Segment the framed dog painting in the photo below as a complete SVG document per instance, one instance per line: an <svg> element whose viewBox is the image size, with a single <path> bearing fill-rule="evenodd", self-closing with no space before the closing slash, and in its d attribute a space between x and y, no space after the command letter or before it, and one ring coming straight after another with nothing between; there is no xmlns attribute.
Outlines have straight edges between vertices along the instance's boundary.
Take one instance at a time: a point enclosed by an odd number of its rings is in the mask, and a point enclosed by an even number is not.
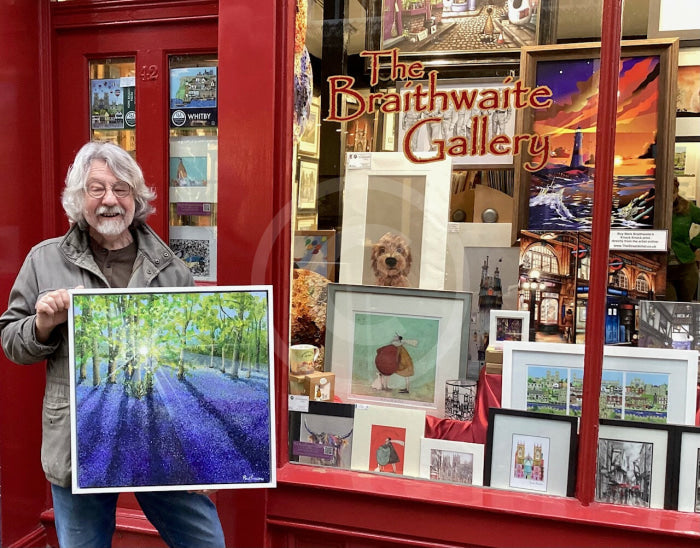
<svg viewBox="0 0 700 548"><path fill-rule="evenodd" d="M374 403L396 407L419 408L434 416L444 416L445 402L445 384L448 379L463 378L466 371L471 293L392 287L381 287L335 284L329 284L326 329L325 369L333 371L336 377L335 393L344 403Z"/></svg>
<svg viewBox="0 0 700 548"><path fill-rule="evenodd" d="M425 289L444 289L447 235L447 219L450 197L451 164L449 159L423 164L416 164L409 161L402 152L379 152L366 154L366 163L346 162L346 168L343 213L343 236L341 240L341 256L343 260L338 277L341 283L373 285L394 285ZM394 259L405 267L402 272L389 272L372 259L373 252L377 253L374 246L387 234L394 235L383 243L385 257L378 260Z"/></svg>

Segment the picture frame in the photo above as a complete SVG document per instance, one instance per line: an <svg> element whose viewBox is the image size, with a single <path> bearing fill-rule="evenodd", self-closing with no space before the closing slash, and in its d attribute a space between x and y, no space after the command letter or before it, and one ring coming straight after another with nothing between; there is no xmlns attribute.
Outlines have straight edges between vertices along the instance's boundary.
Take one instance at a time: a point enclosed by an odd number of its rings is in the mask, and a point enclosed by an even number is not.
<svg viewBox="0 0 700 548"><path fill-rule="evenodd" d="M677 143L700 142L700 97L698 93L698 82L700 78L700 47L680 48L678 56L677 93L675 134Z"/></svg>
<svg viewBox="0 0 700 548"><path fill-rule="evenodd" d="M529 311L503 310L491 309L490 314L489 345L501 350L504 341L529 341L529 335L530 315Z"/></svg>
<svg viewBox="0 0 700 548"><path fill-rule="evenodd" d="M297 213L295 217L296 231L306 231L317 230L318 216L317 212L316 211L310 212Z"/></svg>
<svg viewBox="0 0 700 548"><path fill-rule="evenodd" d="M396 129L399 151L407 148L415 153L431 153L432 139L442 139L446 141L456 137L463 137L471 147L472 141L479 142L483 134L487 142L497 135L506 135L512 143L516 125L516 112L515 108L480 110L475 106L470 110L464 109L444 111L438 108L431 112L423 111L418 113L414 108L400 112ZM438 92L453 93L460 96L488 89L500 92L510 86L503 83L503 78L485 77L483 78L438 79L435 87ZM453 169L486 169L512 167L514 159L512 153L499 155L488 153L481 155L453 156L452 161ZM412 82L408 88L405 81L398 81L397 86L397 93L403 97L417 85L422 84L425 89L428 85L427 81ZM441 118L440 122L424 124L416 131L410 133L410 143L403 143L411 127L427 117ZM479 118L475 123L473 118Z"/></svg>
<svg viewBox="0 0 700 548"><path fill-rule="evenodd" d="M524 149L515 165L515 192L512 242L516 240L520 230L543 231L590 230L592 215L592 174L595 162L594 147L597 107L592 115L586 103L597 99L597 93L585 91L597 82L600 59L600 43L524 47L521 52L520 78L526 87L547 86L552 92L550 108L520 110L516 130L516 134L533 134L548 140L549 157L532 156ZM615 154L620 158L614 172L618 189L614 193L611 228L665 229L671 222L670 187L673 165L675 107L673 103L678 47L677 40L657 39L651 40L623 41L621 45L621 77ZM528 163L537 171L531 172L523 167ZM572 104L581 105L576 109L562 107ZM649 143L655 143L652 154ZM641 96L635 89L644 90Z"/></svg>
<svg viewBox="0 0 700 548"><path fill-rule="evenodd" d="M695 18L687 16L698 5L692 0L649 0L649 10L647 32L648 38L672 38L676 37L683 41L700 39L700 25Z"/></svg>
<svg viewBox="0 0 700 548"><path fill-rule="evenodd" d="M311 101L308 119L299 141L298 149L300 154L315 159L319 159L320 145L320 135L321 113L320 96L314 96Z"/></svg>
<svg viewBox="0 0 700 548"><path fill-rule="evenodd" d="M464 378L468 346L469 318L472 296L468 293L393 287L364 286L330 283L328 287L325 351L325 368L336 374L335 394L342 401L348 403L372 403L395 407L418 408L441 418L445 411L445 384L448 379Z"/></svg>
<svg viewBox="0 0 700 548"><path fill-rule="evenodd" d="M423 164L411 163L402 152L349 153L346 160L345 183L343 205L343 236L341 240L341 255L343 263L339 273L339 282L347 284L376 284L376 274L372 267L372 246L386 233L396 234L405 239L412 256L410 271L406 274L408 286L426 289L440 289L444 288L448 212L449 204L451 163L449 159Z"/></svg>
<svg viewBox="0 0 700 548"><path fill-rule="evenodd" d="M188 202L217 203L218 178L218 137L206 136L175 136L170 138L169 145L169 194L171 203Z"/></svg>
<svg viewBox="0 0 700 548"><path fill-rule="evenodd" d="M297 209L302 210L315 210L318 191L318 173L319 165L317 161L313 161L301 159L299 162L298 177L299 175L297 205Z"/></svg>
<svg viewBox="0 0 700 548"><path fill-rule="evenodd" d="M335 244L336 230L303 230L294 232L293 243L293 258L294 268L303 268L320 274L327 278L331 281L335 281Z"/></svg>
<svg viewBox="0 0 700 548"><path fill-rule="evenodd" d="M290 462L350 470L353 440L355 405L316 401L309 401L308 410L304 412L300 411L289 411L289 458Z"/></svg>
<svg viewBox="0 0 700 548"><path fill-rule="evenodd" d="M674 476L671 454L675 426L601 419L599 430L595 501L627 506L633 506L662 509L670 507L670 491L667 486Z"/></svg>
<svg viewBox="0 0 700 548"><path fill-rule="evenodd" d="M218 123L218 66L197 66L193 67L169 68L169 100L170 128L195 127L199 126L210 127L216 127Z"/></svg>
<svg viewBox="0 0 700 548"><path fill-rule="evenodd" d="M397 47L400 58L419 59L424 63L443 66L471 64L476 65L517 60L522 44L543 44L555 42L558 7L556 0L540 0L534 13L529 5L522 5L520 10L512 9L512 21L505 7L477 5L475 0L456 1L428 0L421 2L403 2L391 0L372 0L368 7L366 38L368 50L386 50ZM459 42L446 38L449 34L463 38ZM401 33L397 27L398 18L397 6L400 10ZM490 7L496 13L486 14L486 7ZM397 15L393 22L390 14L392 9ZM490 17L492 29L486 22ZM426 21L435 21L432 26Z"/></svg>
<svg viewBox="0 0 700 548"><path fill-rule="evenodd" d="M684 424L695 424L698 352L694 350L663 349L614 346L604 346L601 391L601 418L622 418L631 421ZM506 341L503 345L503 373L502 406L508 408L579 416L582 391L584 345L537 342L516 342ZM557 384L556 389L540 390L543 380L549 375L550 385ZM626 391L633 392L643 390L632 399L623 397ZM650 401L656 402L650 408Z"/></svg>
<svg viewBox="0 0 700 548"><path fill-rule="evenodd" d="M693 426L677 426L675 430L676 440L673 465L675 472L671 486L671 508L679 511L696 513L700 513L700 428Z"/></svg>
<svg viewBox="0 0 700 548"><path fill-rule="evenodd" d="M498 488L560 496L573 496L575 487L575 476L577 449L577 419L573 417L550 415L509 409L489 408L489 414L484 471L484 485Z"/></svg>
<svg viewBox="0 0 700 548"><path fill-rule="evenodd" d="M425 410L390 408L374 405L358 405L355 410L351 469L358 471L382 472L400 475L419 477L420 469L420 446L425 427ZM389 440L394 448L387 446Z"/></svg>
<svg viewBox="0 0 700 548"><path fill-rule="evenodd" d="M127 289L72 289L68 321L69 343L72 491L77 494L137 491L263 488L276 485L275 446L272 286L211 286L207 287ZM261 352L230 357L225 342L237 331L231 328L236 321L256 325L256 329L244 329L248 343ZM235 412L245 403L246 414ZM218 345L212 355L211 346L216 339Z"/></svg>
<svg viewBox="0 0 700 548"><path fill-rule="evenodd" d="M183 260L191 270L195 281L208 282L215 282L217 278L217 228L209 226L171 226L169 230L169 246L177 257Z"/></svg>
<svg viewBox="0 0 700 548"><path fill-rule="evenodd" d="M485 446L481 444L429 438L422 438L421 443L420 470L420 477L432 480L466 485L483 486L484 452Z"/></svg>

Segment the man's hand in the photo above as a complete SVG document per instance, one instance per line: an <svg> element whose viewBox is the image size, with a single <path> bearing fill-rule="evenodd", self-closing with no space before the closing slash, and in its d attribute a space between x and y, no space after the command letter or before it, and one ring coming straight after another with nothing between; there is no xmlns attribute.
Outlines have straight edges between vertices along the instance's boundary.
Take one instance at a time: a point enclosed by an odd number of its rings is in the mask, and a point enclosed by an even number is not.
<svg viewBox="0 0 700 548"><path fill-rule="evenodd" d="M45 294L38 300L35 306L36 313L35 326L35 332L37 340L42 343L46 343L55 327L67 321L70 304L70 296L67 289L59 289Z"/></svg>

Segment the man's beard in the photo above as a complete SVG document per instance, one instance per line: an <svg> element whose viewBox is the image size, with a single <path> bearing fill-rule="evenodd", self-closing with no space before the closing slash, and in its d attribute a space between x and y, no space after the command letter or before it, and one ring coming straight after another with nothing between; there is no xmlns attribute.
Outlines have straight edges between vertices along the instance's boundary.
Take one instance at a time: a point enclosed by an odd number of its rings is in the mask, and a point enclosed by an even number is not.
<svg viewBox="0 0 700 548"><path fill-rule="evenodd" d="M96 209L95 214L98 226L94 227L97 232L105 236L118 236L127 230L132 219L126 219L126 210L119 206L105 207L107 206L101 206ZM118 214L118 216L112 218L102 217L106 214Z"/></svg>

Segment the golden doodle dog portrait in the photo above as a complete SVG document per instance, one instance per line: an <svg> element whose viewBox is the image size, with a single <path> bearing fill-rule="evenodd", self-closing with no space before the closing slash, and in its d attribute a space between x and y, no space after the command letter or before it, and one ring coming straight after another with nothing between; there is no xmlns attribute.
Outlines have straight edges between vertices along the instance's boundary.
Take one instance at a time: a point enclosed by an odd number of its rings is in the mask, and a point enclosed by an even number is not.
<svg viewBox="0 0 700 548"><path fill-rule="evenodd" d="M398 234L389 232L385 234L372 246L371 259L371 266L375 276L376 284L382 286L409 287L408 276L412 262L412 258L410 248L405 238Z"/></svg>

